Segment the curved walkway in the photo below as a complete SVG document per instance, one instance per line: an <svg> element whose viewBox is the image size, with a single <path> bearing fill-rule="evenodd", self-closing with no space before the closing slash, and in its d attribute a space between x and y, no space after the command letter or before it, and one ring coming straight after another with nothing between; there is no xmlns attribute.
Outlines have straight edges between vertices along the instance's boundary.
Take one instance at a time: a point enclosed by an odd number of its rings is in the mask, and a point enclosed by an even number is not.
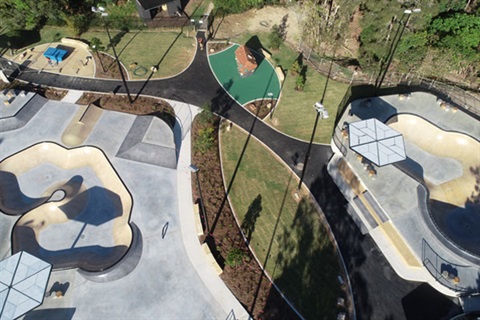
<svg viewBox="0 0 480 320"><path fill-rule="evenodd" d="M347 266L350 277L354 278L353 287L356 303L362 312L358 316L365 319L382 319L393 314L403 314L401 299L418 286L410 283L399 278L379 251L372 239L363 237L345 210L345 200L326 171L326 164L332 154L330 146L314 144L311 150L309 164L304 177L304 182L320 205L330 223ZM178 76L163 80L153 80L146 82L134 81L128 83L130 93L155 96L180 101L199 106L210 103L214 112L232 121L255 136L280 157L297 175L301 174L296 165L304 160L309 143L293 139L275 130L256 118L231 98L217 82L209 67L206 50L197 49L196 56L188 69ZM12 76L24 81L54 87L99 92L109 92L126 93L121 81L113 80L102 80L73 77L55 74L39 73L35 70L25 68L20 75L16 70L9 71ZM388 278L378 278L377 274L387 274ZM204 37L204 32L199 32L197 36ZM388 295L379 295L379 292L388 292ZM6 60L0 57L0 64Z"/></svg>

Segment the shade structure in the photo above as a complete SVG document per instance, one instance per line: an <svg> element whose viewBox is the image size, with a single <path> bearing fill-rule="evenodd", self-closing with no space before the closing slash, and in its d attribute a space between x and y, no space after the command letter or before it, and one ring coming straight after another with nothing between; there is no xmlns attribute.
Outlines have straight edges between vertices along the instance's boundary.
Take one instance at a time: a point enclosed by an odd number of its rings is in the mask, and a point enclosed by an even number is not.
<svg viewBox="0 0 480 320"><path fill-rule="evenodd" d="M67 55L67 50L60 49L56 48L49 47L44 53L43 55L47 58L55 62L62 62L64 57Z"/></svg>
<svg viewBox="0 0 480 320"><path fill-rule="evenodd" d="M24 251L21 251L0 262L0 320L15 319L42 304L50 274L52 266L48 263Z"/></svg>
<svg viewBox="0 0 480 320"><path fill-rule="evenodd" d="M402 134L394 130L383 123L376 119L368 119L349 124L349 138L350 148L375 164L379 166L382 166L397 162L406 159L405 146Z"/></svg>

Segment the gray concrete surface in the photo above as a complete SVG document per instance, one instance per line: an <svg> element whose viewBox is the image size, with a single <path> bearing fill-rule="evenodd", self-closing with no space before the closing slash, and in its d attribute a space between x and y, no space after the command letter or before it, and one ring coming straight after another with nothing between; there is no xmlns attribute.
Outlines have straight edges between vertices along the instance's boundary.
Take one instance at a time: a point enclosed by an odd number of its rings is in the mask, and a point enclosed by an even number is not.
<svg viewBox="0 0 480 320"><path fill-rule="evenodd" d="M46 293L58 290L64 293L62 298L47 297L42 306L24 316L25 319L225 319L232 309L241 320L249 316L214 271L200 247L194 227L189 165L189 135L181 157L182 171L171 168L115 157L136 118L132 115L109 112L104 112L84 144L102 148L133 198L131 221L135 223L142 235L141 255L133 269L112 281L92 281L88 275L84 277L74 269L53 272ZM39 142L50 141L61 144L61 135L77 111L78 106L63 102L49 101L22 127L14 131L1 131L2 155L8 156ZM10 236L13 224L18 217L10 216L0 213L0 253L4 256L9 256ZM174 139L173 135L158 139ZM80 170L74 174L89 174ZM163 132L156 130L149 132L157 134ZM171 146L174 141L167 141L166 145ZM150 135L147 140L153 139Z"/></svg>
<svg viewBox="0 0 480 320"><path fill-rule="evenodd" d="M377 168L377 176L371 179L354 152L347 148L345 158L358 177L379 203L392 221L396 229L407 242L409 247L424 267L420 270L406 267L400 256L383 236L379 228L367 228L379 247L397 272L406 279L428 282L438 290L451 296L458 292L480 290L478 279L480 269L477 258L468 254L459 248L432 226L424 217L429 215L422 214L421 210L427 208L418 204L428 200L417 191L420 182L403 172L396 165ZM348 108L339 123L351 122L372 117L385 121L398 113L409 113L418 115L445 130L459 132L480 140L480 127L479 122L462 112L442 109L433 95L417 91L408 99L400 100L397 95L353 101L351 105L351 117ZM427 153L407 141L407 154L414 167L427 178L438 183L453 179L463 174L463 169L455 159L437 157ZM329 171L351 204L353 199L348 186L342 183L340 177L333 166L329 166ZM451 267L461 280L456 286L450 281L442 279L440 272ZM470 150L473 154L477 153L480 167L480 150Z"/></svg>

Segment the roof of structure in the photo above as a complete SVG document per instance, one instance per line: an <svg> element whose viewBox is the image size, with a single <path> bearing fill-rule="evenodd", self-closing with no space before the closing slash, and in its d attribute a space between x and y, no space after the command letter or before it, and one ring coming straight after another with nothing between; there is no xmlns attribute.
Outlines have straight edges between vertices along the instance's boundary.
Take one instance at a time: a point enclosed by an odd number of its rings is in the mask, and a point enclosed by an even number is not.
<svg viewBox="0 0 480 320"><path fill-rule="evenodd" d="M381 166L404 160L406 158L404 141L402 134L394 130L383 123L376 119L368 119L349 124L349 132L350 148L375 164Z"/></svg>
<svg viewBox="0 0 480 320"><path fill-rule="evenodd" d="M235 52L235 55L238 67L238 70L241 75L245 75L253 72L257 67L258 66L256 60L254 56L248 47L244 45L238 47Z"/></svg>
<svg viewBox="0 0 480 320"><path fill-rule="evenodd" d="M0 262L0 319L15 319L36 307L42 303L52 266L46 262L28 253L21 251L6 259Z"/></svg>

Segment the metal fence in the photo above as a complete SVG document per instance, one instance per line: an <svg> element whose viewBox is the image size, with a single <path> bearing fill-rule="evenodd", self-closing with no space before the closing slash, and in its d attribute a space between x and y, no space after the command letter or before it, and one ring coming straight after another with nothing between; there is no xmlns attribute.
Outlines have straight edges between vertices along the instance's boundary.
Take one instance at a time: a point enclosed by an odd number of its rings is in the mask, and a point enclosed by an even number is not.
<svg viewBox="0 0 480 320"><path fill-rule="evenodd" d="M430 92L439 96L446 101L454 104L470 113L480 117L480 94L477 96L465 90L468 86L462 84L425 78L420 74L414 72L406 73L400 73L390 72L382 84L382 88L389 88L401 86L413 87ZM374 73L368 74L362 73L358 73L333 62L332 69L330 75L331 79L349 84L353 86L358 85L375 85L377 77ZM330 64L332 63L330 58L326 58L321 56L310 47L302 43L297 46L298 52L303 52L304 59L309 62L311 66L324 75L329 75Z"/></svg>
<svg viewBox="0 0 480 320"><path fill-rule="evenodd" d="M475 272L474 268L469 266L465 266L454 264L444 259L434 251L432 247L429 245L425 239L423 239L422 248L422 260L424 265L431 274L435 279L437 281L446 287L451 289L459 293L464 294L474 293L478 290L477 288L469 287L462 286L457 283L453 282L449 277L444 275L444 271L449 269L452 270L458 274L473 273ZM452 271L448 271L449 273Z"/></svg>

